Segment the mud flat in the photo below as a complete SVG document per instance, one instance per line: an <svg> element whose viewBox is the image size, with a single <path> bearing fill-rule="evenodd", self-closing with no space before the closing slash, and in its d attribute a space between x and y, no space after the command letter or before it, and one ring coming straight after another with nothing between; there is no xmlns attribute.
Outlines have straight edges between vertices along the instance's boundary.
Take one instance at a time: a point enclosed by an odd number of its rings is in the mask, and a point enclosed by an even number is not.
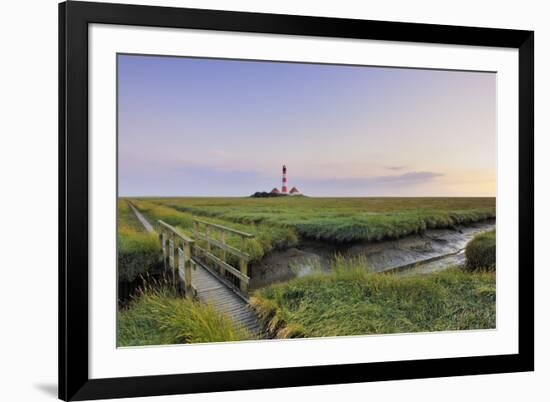
<svg viewBox="0 0 550 402"><path fill-rule="evenodd" d="M285 281L294 277L307 275L315 270L328 271L331 259L337 254L347 257L365 257L371 270L376 272L395 271L403 274L436 272L454 266L463 264L465 260L464 249L467 243L478 233L494 229L495 221L493 219L465 226L459 226L447 229L430 229L421 234L408 236L401 239L376 242L364 242L345 245L337 245L311 241L304 241L296 248L270 253L260 262L251 267L251 288L256 289L277 282Z"/></svg>

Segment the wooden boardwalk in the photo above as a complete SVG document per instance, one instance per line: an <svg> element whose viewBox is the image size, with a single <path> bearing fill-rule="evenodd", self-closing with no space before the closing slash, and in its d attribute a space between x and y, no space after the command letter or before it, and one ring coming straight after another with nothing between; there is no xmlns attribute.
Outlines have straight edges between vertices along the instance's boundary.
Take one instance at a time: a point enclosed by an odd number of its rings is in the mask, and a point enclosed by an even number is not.
<svg viewBox="0 0 550 402"><path fill-rule="evenodd" d="M261 328L256 314L245 300L231 289L221 282L217 277L212 274L197 261L196 268L193 272L193 285L197 291L197 298L201 301L212 305L218 311L230 317L237 325L245 328L253 334L258 336L261 332Z"/></svg>
<svg viewBox="0 0 550 402"><path fill-rule="evenodd" d="M197 299L204 303L212 305L215 310L230 317L237 326L244 328L254 335L261 336L263 332L257 316L244 297L231 288L221 279L210 271L203 262L195 258L193 258L195 268L192 272L192 284L196 291L196 295ZM154 228L142 214L129 202L130 207L147 231L154 232Z"/></svg>

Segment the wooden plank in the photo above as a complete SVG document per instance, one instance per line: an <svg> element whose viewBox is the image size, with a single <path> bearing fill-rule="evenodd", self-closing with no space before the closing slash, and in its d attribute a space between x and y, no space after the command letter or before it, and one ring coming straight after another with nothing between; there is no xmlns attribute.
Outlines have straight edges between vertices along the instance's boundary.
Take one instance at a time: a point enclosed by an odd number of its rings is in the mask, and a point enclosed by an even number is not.
<svg viewBox="0 0 550 402"><path fill-rule="evenodd" d="M201 292L208 292L219 289L224 288L224 287L221 283L218 285L213 287L205 288L201 289Z"/></svg>
<svg viewBox="0 0 550 402"><path fill-rule="evenodd" d="M241 259L250 260L250 256L229 245L212 238L204 235L198 232L197 234L198 239L202 240L207 241L209 245L213 245L219 248L225 252L227 252ZM207 247L207 251L211 252L210 251Z"/></svg>
<svg viewBox="0 0 550 402"><path fill-rule="evenodd" d="M258 317L253 314L249 314L247 318L242 321L244 323L258 323Z"/></svg>
<svg viewBox="0 0 550 402"><path fill-rule="evenodd" d="M223 302L213 297L209 297L211 298L206 298L205 301L210 304L217 310L227 314L232 313L230 314L240 313L242 310L242 304L230 303L226 302L228 301Z"/></svg>
<svg viewBox="0 0 550 402"><path fill-rule="evenodd" d="M237 316L236 316L234 311L229 311L221 309L219 310L225 315L230 317L232 321L239 324L245 320L245 318Z"/></svg>
<svg viewBox="0 0 550 402"><path fill-rule="evenodd" d="M251 317L247 319L238 323L241 325L250 328L254 328L258 330L260 329L260 325L258 322L257 318L253 317Z"/></svg>
<svg viewBox="0 0 550 402"><path fill-rule="evenodd" d="M198 286L199 286L201 291L203 291L203 289L218 287L220 284L219 282L215 282L203 280L196 280L196 277L194 283Z"/></svg>
<svg viewBox="0 0 550 402"><path fill-rule="evenodd" d="M233 320L238 321L244 321L246 317L247 318L250 317L250 312L248 311L238 311L232 314L228 314L232 317Z"/></svg>
<svg viewBox="0 0 550 402"><path fill-rule="evenodd" d="M205 288L200 291L205 292L209 291L212 292L218 290L218 296L220 298L226 299L231 298L231 300L237 300L235 296L232 291L218 282L216 288L213 289L211 288ZM219 289L220 289L222 290L220 292Z"/></svg>
<svg viewBox="0 0 550 402"><path fill-rule="evenodd" d="M252 314L252 311L249 309L248 309L246 304L243 303L239 306L241 306L241 309L234 314L239 315L245 314L248 315Z"/></svg>
<svg viewBox="0 0 550 402"><path fill-rule="evenodd" d="M218 309L226 314L231 315L232 315L243 312L242 311L242 304L241 306L227 305L223 305L219 306L214 306Z"/></svg>
<svg viewBox="0 0 550 402"><path fill-rule="evenodd" d="M210 290L205 290L201 289L201 296L214 300L218 300L226 294L228 293L225 291L229 289L219 288L218 289Z"/></svg>
<svg viewBox="0 0 550 402"><path fill-rule="evenodd" d="M214 227L220 230L224 230L238 235L243 237L250 238L254 237L254 235L224 226L222 225L211 223L197 219L193 219L194 222L200 223L209 226Z"/></svg>
<svg viewBox="0 0 550 402"><path fill-rule="evenodd" d="M224 305L220 306L220 309L224 311L226 314L231 313L237 311L241 311L243 307L241 304L234 304L232 305Z"/></svg>
<svg viewBox="0 0 550 402"><path fill-rule="evenodd" d="M215 282L207 279L201 278L197 279L197 275L195 273L195 279L194 283L195 283L201 287L201 289L211 288L220 285L220 283L219 282Z"/></svg>
<svg viewBox="0 0 550 402"><path fill-rule="evenodd" d="M195 278L199 281L205 283L212 284L208 286L213 286L219 284L220 281L210 277L207 277L203 270L201 270L197 269L194 273Z"/></svg>
<svg viewBox="0 0 550 402"><path fill-rule="evenodd" d="M216 303L220 305L229 304L237 304L242 306L244 304L240 302L242 301L237 301L236 299L232 298L224 297L226 296L217 295L217 296L214 301Z"/></svg>

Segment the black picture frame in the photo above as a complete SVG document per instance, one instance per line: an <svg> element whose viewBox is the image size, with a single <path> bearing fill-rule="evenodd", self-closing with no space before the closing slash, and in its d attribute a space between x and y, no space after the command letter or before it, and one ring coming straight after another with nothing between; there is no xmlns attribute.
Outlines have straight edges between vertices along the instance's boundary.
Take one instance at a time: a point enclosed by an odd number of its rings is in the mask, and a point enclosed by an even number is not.
<svg viewBox="0 0 550 402"><path fill-rule="evenodd" d="M453 26L253 13L70 1L59 5L59 398L66 400L80 400L160 395L343 383L529 371L534 370L534 31ZM517 354L320 366L100 379L89 379L88 322L88 96L88 27L91 23L229 31L446 44L516 48L519 52L519 262L519 342Z"/></svg>

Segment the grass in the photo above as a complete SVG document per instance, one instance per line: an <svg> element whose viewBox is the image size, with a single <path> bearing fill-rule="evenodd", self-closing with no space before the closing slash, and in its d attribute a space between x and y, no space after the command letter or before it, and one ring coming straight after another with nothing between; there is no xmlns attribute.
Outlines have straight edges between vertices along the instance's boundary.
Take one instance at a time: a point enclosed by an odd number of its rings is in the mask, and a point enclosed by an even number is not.
<svg viewBox="0 0 550 402"><path fill-rule="evenodd" d="M470 270L489 270L494 271L496 267L496 230L485 232L477 235L467 244L465 252L466 258L466 267Z"/></svg>
<svg viewBox="0 0 550 402"><path fill-rule="evenodd" d="M456 268L428 275L398 276L394 274L377 274L368 272L365 260L336 258L331 273L318 273L265 287L255 292L250 300L274 337L308 337L400 333L491 328L495 328L495 274L485 259L490 253L492 240L494 267L494 232L477 236L466 248L467 259L475 262L475 272ZM160 219L174 226L183 233L192 235L193 227L192 220L196 217L254 234L255 238L244 243L245 251L255 260L260 260L268 251L296 246L301 239L315 239L339 243L397 238L429 229L464 224L495 217L495 198L318 198L296 197L260 198L189 198L131 198L135 206L154 224ZM179 297L166 287L156 285L139 292L127 309L119 309L117 340L119 346L231 341L251 339L251 335L235 327L229 318L216 312L211 306ZM156 236L145 231L124 200L118 202L119 277L129 281L154 269L160 258L159 242ZM229 236L224 240L237 248L241 238Z"/></svg>
<svg viewBox="0 0 550 402"><path fill-rule="evenodd" d="M433 331L495 328L495 311L496 289L494 272L470 272L456 268L429 275L418 275L403 277L393 274L369 273L363 260L347 260L338 257L333 264L333 272L326 274L320 273L269 286L255 292L251 301L273 336L283 338L402 333Z"/></svg>
<svg viewBox="0 0 550 402"><path fill-rule="evenodd" d="M294 246L298 244L298 238L295 232L292 228L281 226L275 226L267 224L249 224L236 222L208 215L206 221L223 225L255 235L254 239L247 239L244 244L244 249L251 257L251 261L258 261L268 252L274 249L283 249ZM133 199L132 201L151 223L156 223L159 219L176 227L180 232L189 236L193 237L193 218L197 217L204 217L205 215L196 214L176 205L162 203L157 200L141 199ZM225 241L230 245L239 249L241 239L237 236L227 235ZM217 232L211 232L209 236L216 238ZM229 256L229 263L236 262L231 260L231 256ZM202 245L200 241L198 245Z"/></svg>
<svg viewBox="0 0 550 402"><path fill-rule="evenodd" d="M215 311L212 306L178 296L166 286L159 285L147 287L136 296L127 309L119 310L117 317L117 346L136 346L193 343L238 341L252 339L251 335L243 329L237 328L229 318Z"/></svg>
<svg viewBox="0 0 550 402"><path fill-rule="evenodd" d="M249 245L254 259L259 259L267 252L273 249L290 247L297 244L300 238L316 239L336 243L359 241L374 241L401 237L411 234L422 232L430 228L444 228L462 224L466 224L495 217L495 198L320 198L298 197L256 198L218 197L214 198L198 197L185 197L181 198L135 198L131 200L152 220L162 219L190 233L194 216L256 234L255 244Z"/></svg>
<svg viewBox="0 0 550 402"><path fill-rule="evenodd" d="M155 234L149 233L145 230L132 211L125 200L118 200L117 207L117 222L118 274L118 279L128 282L132 282L139 276L156 269L160 259L160 248L158 239Z"/></svg>

